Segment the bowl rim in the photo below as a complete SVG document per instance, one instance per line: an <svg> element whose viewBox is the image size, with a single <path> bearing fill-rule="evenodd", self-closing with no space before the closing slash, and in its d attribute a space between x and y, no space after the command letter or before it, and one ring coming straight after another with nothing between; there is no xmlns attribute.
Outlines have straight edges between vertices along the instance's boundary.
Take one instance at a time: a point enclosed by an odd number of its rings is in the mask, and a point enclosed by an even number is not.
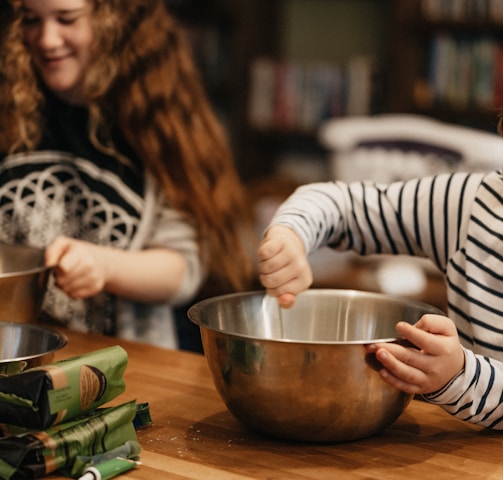
<svg viewBox="0 0 503 480"><path fill-rule="evenodd" d="M267 338L254 335L228 331L213 326L209 326L203 323L197 315L198 311L206 306L228 298L262 296L266 294L265 290L255 290L251 291L230 293L211 297L201 300L189 307L187 311L187 315L190 320L201 329L213 331L233 338L251 340L262 342L320 345L365 345L373 343L383 343L396 342L404 339L400 336L367 340L303 340L284 338ZM309 288L296 296L315 294L325 295L337 293L345 296L358 297L367 297L383 299L388 299L401 304L405 303L429 311L426 313L445 316L447 314L439 308L428 303L398 295L361 290L347 289Z"/></svg>
<svg viewBox="0 0 503 480"><path fill-rule="evenodd" d="M57 341L57 346L40 353L15 357L7 359L0 359L0 365L3 364L12 362L28 360L39 357L54 353L64 348L68 343L68 337L64 334L56 330L43 326L26 323L14 322L0 321L0 330L6 327L14 327L17 329L27 329L33 331L41 331L53 335Z"/></svg>
<svg viewBox="0 0 503 480"><path fill-rule="evenodd" d="M36 273L40 273L51 269L52 267L45 266L41 266L39 267L35 267L31 269L0 273L0 279L6 278L17 277L28 276Z"/></svg>

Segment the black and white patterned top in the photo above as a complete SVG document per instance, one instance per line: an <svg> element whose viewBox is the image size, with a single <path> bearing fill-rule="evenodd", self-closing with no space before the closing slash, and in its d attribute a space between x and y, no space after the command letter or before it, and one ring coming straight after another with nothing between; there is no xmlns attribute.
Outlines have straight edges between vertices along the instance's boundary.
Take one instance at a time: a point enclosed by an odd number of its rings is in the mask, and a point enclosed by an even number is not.
<svg viewBox="0 0 503 480"><path fill-rule="evenodd" d="M189 267L187 276L175 304L189 300L196 292L203 278L199 259L195 231L188 221L169 207L128 146L118 138L115 144L129 161L124 161L96 149L87 137L87 109L68 105L49 96L45 114L46 133L37 151L6 156L0 163L0 242L27 244L44 249L58 234L122 249L138 249L150 246L163 246L180 251L186 256ZM72 300L50 282L43 306L45 313L75 329L123 336L175 348L176 342L169 305L143 305L114 297L104 292L92 298L84 300Z"/></svg>

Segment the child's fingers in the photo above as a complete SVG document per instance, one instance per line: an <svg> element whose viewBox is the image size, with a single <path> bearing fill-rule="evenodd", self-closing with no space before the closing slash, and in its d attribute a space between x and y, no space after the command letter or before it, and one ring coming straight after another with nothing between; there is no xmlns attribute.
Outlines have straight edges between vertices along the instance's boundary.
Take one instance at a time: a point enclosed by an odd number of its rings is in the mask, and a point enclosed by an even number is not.
<svg viewBox="0 0 503 480"><path fill-rule="evenodd" d="M296 297L294 294L290 293L286 293L278 296L278 302L281 308L283 308L287 309L293 307Z"/></svg>

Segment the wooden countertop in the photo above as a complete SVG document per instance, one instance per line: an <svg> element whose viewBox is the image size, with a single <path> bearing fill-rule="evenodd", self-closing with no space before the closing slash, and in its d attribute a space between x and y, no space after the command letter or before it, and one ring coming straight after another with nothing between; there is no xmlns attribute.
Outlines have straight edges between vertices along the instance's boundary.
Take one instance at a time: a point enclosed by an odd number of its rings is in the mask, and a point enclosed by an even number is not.
<svg viewBox="0 0 503 480"><path fill-rule="evenodd" d="M432 478L436 480L464 478L485 480L492 479L503 479L503 464L499 461L503 447L503 432L486 431L452 418L439 407L414 399L401 417L390 427L377 436L349 443L323 444L296 443L272 439L249 431L229 413L214 388L204 356L182 351L171 351L100 336L63 331L69 338L69 345L56 355L56 360L117 344L122 345L128 352L129 362L125 376L126 392L116 399L118 404L131 399L150 404L153 425L138 431L138 439L142 446L141 465L120 477L133 480L190 479L218 480L273 479L303 480L312 479L419 479ZM58 479L64 478L53 475L47 478Z"/></svg>

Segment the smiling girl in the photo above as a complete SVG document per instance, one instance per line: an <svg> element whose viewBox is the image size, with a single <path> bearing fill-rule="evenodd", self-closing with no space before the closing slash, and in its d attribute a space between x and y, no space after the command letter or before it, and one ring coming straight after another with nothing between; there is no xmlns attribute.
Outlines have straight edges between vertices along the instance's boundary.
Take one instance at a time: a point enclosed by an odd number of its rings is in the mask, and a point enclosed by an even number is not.
<svg viewBox="0 0 503 480"><path fill-rule="evenodd" d="M43 307L45 315L75 328L124 336L175 348L171 307L191 301L205 280L225 291L246 289L251 271L241 236L244 214L243 195L224 134L210 107L178 27L161 0L8 0L9 7L2 19L0 61L4 67L0 79L0 241L23 243L46 249L46 263L54 268L54 282L50 284Z"/></svg>

